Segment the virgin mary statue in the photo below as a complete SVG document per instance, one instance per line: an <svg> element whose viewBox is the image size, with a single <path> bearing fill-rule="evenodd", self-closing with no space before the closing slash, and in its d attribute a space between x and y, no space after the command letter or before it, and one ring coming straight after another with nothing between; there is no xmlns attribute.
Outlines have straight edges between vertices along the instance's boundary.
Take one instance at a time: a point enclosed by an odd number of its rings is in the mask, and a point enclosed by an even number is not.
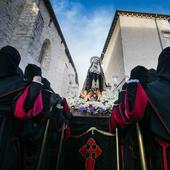
<svg viewBox="0 0 170 170"><path fill-rule="evenodd" d="M91 64L88 70L88 71L81 94L80 93L80 97L85 98L86 98L90 99L91 97L96 98L96 101L102 94L102 93L105 89L105 80L100 58L96 56L92 56L94 57L91 57L90 62Z"/></svg>

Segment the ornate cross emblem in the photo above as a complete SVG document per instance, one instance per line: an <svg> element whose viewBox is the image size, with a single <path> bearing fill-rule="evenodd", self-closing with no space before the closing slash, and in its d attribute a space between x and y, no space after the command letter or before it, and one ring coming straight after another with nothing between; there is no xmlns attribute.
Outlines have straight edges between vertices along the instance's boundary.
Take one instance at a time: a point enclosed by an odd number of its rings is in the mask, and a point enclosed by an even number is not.
<svg viewBox="0 0 170 170"><path fill-rule="evenodd" d="M79 151L82 156L82 157L86 158L86 162L85 164L86 170L94 170L95 163L95 159L96 159L102 154L102 150L100 148L96 143L96 141L92 138L90 138L85 145L81 147Z"/></svg>

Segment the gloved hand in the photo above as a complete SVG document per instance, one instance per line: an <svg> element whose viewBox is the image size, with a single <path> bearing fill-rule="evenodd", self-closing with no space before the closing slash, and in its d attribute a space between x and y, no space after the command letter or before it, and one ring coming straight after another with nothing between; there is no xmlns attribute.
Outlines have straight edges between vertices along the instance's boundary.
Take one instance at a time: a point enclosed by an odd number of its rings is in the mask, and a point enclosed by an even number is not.
<svg viewBox="0 0 170 170"><path fill-rule="evenodd" d="M42 72L40 67L39 67L34 64L28 64L26 68L25 67L24 78L30 83L33 79L33 77L38 76L42 76Z"/></svg>
<svg viewBox="0 0 170 170"><path fill-rule="evenodd" d="M57 104L61 104L62 103L62 99L58 94L54 93L52 95L51 93L50 100L50 106L55 106L55 108Z"/></svg>

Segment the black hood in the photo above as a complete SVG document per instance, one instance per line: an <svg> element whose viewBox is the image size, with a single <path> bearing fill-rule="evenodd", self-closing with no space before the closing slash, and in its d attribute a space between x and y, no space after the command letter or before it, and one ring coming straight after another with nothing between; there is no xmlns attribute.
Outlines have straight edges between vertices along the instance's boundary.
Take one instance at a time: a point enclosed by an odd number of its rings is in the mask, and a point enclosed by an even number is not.
<svg viewBox="0 0 170 170"><path fill-rule="evenodd" d="M0 78L1 78L17 75L17 72L18 68L21 58L19 53L16 48L10 46L6 46L0 49Z"/></svg>
<svg viewBox="0 0 170 170"><path fill-rule="evenodd" d="M130 75L130 79L138 79L143 86L145 86L147 83L147 79L148 69L143 66L137 65L139 66L134 67L131 71Z"/></svg>
<svg viewBox="0 0 170 170"><path fill-rule="evenodd" d="M165 80L169 81L170 83L170 47L168 47L164 49L161 53L158 60L157 73L159 78Z"/></svg>
<svg viewBox="0 0 170 170"><path fill-rule="evenodd" d="M34 64L28 64L25 69L24 76L24 77L26 80L27 81L30 83L32 82L34 76L41 76L42 74L41 68L38 66Z"/></svg>

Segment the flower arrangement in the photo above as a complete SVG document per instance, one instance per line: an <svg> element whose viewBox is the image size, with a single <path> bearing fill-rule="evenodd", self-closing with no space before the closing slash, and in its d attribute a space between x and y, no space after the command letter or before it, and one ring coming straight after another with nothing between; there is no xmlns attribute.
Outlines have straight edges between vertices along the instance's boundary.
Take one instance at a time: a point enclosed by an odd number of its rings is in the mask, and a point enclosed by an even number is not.
<svg viewBox="0 0 170 170"><path fill-rule="evenodd" d="M110 115L111 113L114 102L117 98L117 96L116 95L108 96L104 94L100 97L100 99L98 100L86 101L85 99L79 98L69 98L68 101L70 106L73 111L77 111L77 112L90 114L95 115Z"/></svg>

